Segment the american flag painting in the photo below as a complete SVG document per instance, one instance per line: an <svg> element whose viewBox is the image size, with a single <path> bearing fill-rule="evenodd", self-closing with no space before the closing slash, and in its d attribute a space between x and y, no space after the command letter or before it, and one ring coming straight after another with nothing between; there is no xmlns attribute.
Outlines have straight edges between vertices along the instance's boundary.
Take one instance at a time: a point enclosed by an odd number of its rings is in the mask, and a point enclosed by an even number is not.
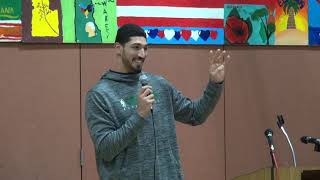
<svg viewBox="0 0 320 180"><path fill-rule="evenodd" d="M223 28L224 20L224 1L220 0L151 0L147 1L143 0L117 0L117 23L119 27L127 23L134 23L143 27L148 37L148 43L153 44L215 44L220 45L224 43L224 32Z"/></svg>

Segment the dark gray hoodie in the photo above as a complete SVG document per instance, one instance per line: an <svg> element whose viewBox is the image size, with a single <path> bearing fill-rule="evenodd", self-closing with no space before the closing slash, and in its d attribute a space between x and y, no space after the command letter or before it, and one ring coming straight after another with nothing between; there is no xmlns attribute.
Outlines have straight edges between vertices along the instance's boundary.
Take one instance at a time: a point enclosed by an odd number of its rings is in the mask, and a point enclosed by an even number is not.
<svg viewBox="0 0 320 180"><path fill-rule="evenodd" d="M198 125L204 122L217 103L223 88L223 84L217 84L209 82L201 98L193 102L188 98L184 96L166 80L162 77L149 74L144 72L135 74L125 74L112 71L107 71L102 77L100 81L87 93L86 102L86 117L91 137L95 146L97 168L101 180L181 180L183 177L176 136L175 120L192 125ZM138 94L141 88L141 84L138 79L142 73L146 75L154 93L156 101L153 105L153 113L144 119L136 111Z"/></svg>

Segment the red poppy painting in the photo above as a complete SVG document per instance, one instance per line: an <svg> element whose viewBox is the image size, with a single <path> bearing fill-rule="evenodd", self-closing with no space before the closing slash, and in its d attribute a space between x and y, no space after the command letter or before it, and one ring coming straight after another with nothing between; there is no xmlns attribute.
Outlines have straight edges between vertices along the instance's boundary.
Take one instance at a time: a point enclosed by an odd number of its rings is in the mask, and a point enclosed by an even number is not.
<svg viewBox="0 0 320 180"><path fill-rule="evenodd" d="M247 22L240 18L235 16L231 16L226 19L225 35L225 39L231 44L246 44L250 34L249 29L249 25Z"/></svg>
<svg viewBox="0 0 320 180"><path fill-rule="evenodd" d="M270 5L265 5L231 4L227 4L225 7L225 19L224 29L225 35L225 44L232 45L274 45L275 20L274 6Z"/></svg>

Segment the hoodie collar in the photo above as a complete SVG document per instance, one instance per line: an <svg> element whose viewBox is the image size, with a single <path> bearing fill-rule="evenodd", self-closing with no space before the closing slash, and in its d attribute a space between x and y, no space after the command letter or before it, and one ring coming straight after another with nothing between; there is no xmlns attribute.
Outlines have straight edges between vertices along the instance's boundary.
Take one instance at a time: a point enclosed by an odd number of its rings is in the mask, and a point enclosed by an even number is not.
<svg viewBox="0 0 320 180"><path fill-rule="evenodd" d="M140 75L144 72L134 73L125 73L114 71L110 69L111 70L109 70L105 73L104 74L101 78L102 79L107 79L119 82L135 82L139 81L139 79Z"/></svg>

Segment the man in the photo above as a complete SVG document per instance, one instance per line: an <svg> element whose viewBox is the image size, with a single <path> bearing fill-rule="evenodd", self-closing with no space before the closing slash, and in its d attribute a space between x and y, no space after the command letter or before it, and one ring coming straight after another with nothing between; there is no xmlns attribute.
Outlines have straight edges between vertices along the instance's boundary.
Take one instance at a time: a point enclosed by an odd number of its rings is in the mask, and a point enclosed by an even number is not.
<svg viewBox="0 0 320 180"><path fill-rule="evenodd" d="M146 39L146 34L142 28L133 24L127 24L118 29L115 43L115 47L118 66L112 70L107 71L96 85L87 93L86 106L86 117L91 137L95 146L96 158L98 172L101 180L179 180L183 179L176 136L175 120L192 125L198 125L204 122L215 106L222 91L225 73L223 56L226 52L218 50L214 53L211 51L209 74L210 79L202 97L196 101L192 101L184 96L165 79L142 71L142 68L146 58L148 49Z"/></svg>

